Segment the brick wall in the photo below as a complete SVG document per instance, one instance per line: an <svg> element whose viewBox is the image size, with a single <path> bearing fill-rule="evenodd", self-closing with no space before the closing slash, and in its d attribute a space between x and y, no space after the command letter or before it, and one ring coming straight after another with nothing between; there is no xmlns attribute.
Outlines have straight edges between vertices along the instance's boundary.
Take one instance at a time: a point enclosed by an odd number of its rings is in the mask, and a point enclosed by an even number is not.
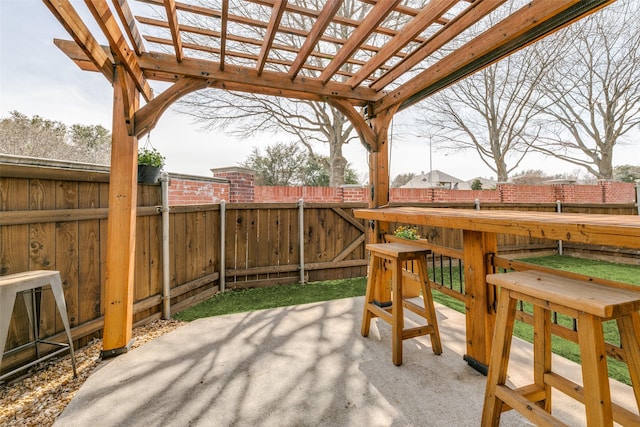
<svg viewBox="0 0 640 427"><path fill-rule="evenodd" d="M230 167L226 168L210 169L215 177L225 179L229 182L229 202L234 203L251 202L255 202L254 188L255 190L254 179L254 172L250 169L242 167Z"/></svg>
<svg viewBox="0 0 640 427"><path fill-rule="evenodd" d="M229 182L223 179L194 177L172 174L169 189L169 205L184 205L205 204L218 203L223 200L229 200Z"/></svg>
<svg viewBox="0 0 640 427"><path fill-rule="evenodd" d="M172 183L170 187L170 205L216 203L222 200L233 203L247 202L266 203L294 203L302 199L311 203L354 203L367 202L369 198L369 190L368 186L348 185L340 187L311 187L255 186L253 172L244 168L235 168L214 169L214 178L205 178L180 175L172 175ZM477 200L483 203L554 203L558 201L566 203L636 203L635 183L627 183L603 181L593 185L559 184L537 186L533 185L498 184L496 190L453 190L442 188L391 188L389 199L393 202L471 202Z"/></svg>
<svg viewBox="0 0 640 427"><path fill-rule="evenodd" d="M441 188L391 188L390 193L390 201L395 202L471 202L478 200L482 203L554 203L558 200L567 203L635 203L635 187L633 183L612 182L604 181L594 185L559 184L538 186L532 185L498 184L496 190L453 190ZM359 186L345 186L336 188L318 187L255 187L255 202L296 202L301 198L308 202L368 202L369 191L367 187Z"/></svg>

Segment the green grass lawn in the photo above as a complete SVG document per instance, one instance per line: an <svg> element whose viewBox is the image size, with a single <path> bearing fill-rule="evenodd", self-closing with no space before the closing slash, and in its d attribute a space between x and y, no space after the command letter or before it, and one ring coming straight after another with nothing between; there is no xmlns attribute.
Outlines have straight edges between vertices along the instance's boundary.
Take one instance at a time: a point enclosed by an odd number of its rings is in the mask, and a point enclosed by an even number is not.
<svg viewBox="0 0 640 427"><path fill-rule="evenodd" d="M310 283L303 285L298 284L221 293L202 303L178 313L174 317L179 320L190 321L198 318L315 302L365 295L366 278L349 279ZM526 262L632 284L640 286L640 267L562 256L547 256L543 257L522 259ZM554 352L573 361L580 362L579 350L577 344L554 336L552 346ZM630 384L629 374L626 365L613 359L608 359L609 375L619 381ZM463 302L436 291L433 296L435 301L463 313L466 311ZM517 321L513 335L531 342L533 333L531 326ZM612 343L619 344L619 337L615 322L606 322L604 326L605 338ZM459 291L460 285L457 272L454 272L452 282L447 284ZM560 322L569 326L572 320L560 317ZM449 281L448 273L445 277L445 282ZM437 268L436 275L440 277Z"/></svg>

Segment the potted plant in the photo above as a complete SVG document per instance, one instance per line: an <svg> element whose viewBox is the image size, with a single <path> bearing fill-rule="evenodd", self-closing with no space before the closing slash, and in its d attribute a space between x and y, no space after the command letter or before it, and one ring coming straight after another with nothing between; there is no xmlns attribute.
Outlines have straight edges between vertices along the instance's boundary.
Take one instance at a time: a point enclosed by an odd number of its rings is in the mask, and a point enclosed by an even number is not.
<svg viewBox="0 0 640 427"><path fill-rule="evenodd" d="M420 236L418 233L417 227L401 226L398 226L394 232L394 235L397 237L409 240L419 240Z"/></svg>
<svg viewBox="0 0 640 427"><path fill-rule="evenodd" d="M165 162L165 157L160 154L155 148L144 147L138 150L138 182L141 183L152 184L156 183L160 174L162 168Z"/></svg>

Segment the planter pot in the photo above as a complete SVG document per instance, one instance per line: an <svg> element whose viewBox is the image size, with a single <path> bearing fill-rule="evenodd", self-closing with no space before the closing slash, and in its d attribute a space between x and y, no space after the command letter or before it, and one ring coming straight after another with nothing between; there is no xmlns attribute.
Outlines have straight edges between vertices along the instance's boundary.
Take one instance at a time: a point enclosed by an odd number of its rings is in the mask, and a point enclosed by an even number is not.
<svg viewBox="0 0 640 427"><path fill-rule="evenodd" d="M138 165L138 183L147 184L153 184L157 183L159 177L161 172L161 169L162 168L148 165Z"/></svg>

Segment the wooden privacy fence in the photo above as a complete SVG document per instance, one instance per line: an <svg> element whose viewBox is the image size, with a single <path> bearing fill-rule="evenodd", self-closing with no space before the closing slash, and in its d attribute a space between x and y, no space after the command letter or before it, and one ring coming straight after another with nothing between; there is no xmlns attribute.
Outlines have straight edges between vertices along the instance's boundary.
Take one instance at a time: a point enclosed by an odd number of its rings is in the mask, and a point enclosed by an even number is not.
<svg viewBox="0 0 640 427"><path fill-rule="evenodd" d="M292 204L222 204L174 207L170 209L169 246L169 271L172 313L181 310L214 295L223 283L228 288L254 287L297 282L302 278L312 281L361 276L366 274L364 243L365 224L353 218L352 210L364 204L320 204L304 205ZM39 269L60 270L74 340L79 347L98 335L103 327L106 242L109 186L108 173L10 165L3 165L0 186L0 275ZM162 316L162 251L161 190L159 185L140 185L138 191L134 315L134 323L141 324ZM33 346L17 351L10 351L31 341L26 309L19 303L15 306L1 372L7 372L33 359L37 352ZM40 338L62 339L63 327L49 290L45 290L37 297L41 315L38 320ZM50 349L39 348L42 354Z"/></svg>
<svg viewBox="0 0 640 427"><path fill-rule="evenodd" d="M367 224L353 218L353 210L365 204L220 204L171 207L169 215L169 276L172 313L181 310L210 297L222 288L238 288L364 276L366 272L365 235ZM108 172L3 164L0 180L0 275L39 269L60 270L74 339L80 347L100 334L103 325L106 245L109 180ZM138 189L138 206L137 211L134 322L141 324L161 317L163 304L162 287L162 251L161 190L159 185L141 185ZM30 341L26 310L19 302L15 307L1 373L34 359L34 347L9 352ZM44 290L38 299L41 315L38 320L40 338L62 339L63 328L50 291ZM445 254L455 254L462 246L461 235L453 230L424 227L419 232L433 244L448 248ZM523 250L542 247L554 249L556 242L499 236L501 249ZM637 214L636 206L612 206L564 205L565 211ZM555 205L483 205L481 209L556 209ZM454 205L474 209L474 203ZM461 294L451 289L450 294Z"/></svg>

